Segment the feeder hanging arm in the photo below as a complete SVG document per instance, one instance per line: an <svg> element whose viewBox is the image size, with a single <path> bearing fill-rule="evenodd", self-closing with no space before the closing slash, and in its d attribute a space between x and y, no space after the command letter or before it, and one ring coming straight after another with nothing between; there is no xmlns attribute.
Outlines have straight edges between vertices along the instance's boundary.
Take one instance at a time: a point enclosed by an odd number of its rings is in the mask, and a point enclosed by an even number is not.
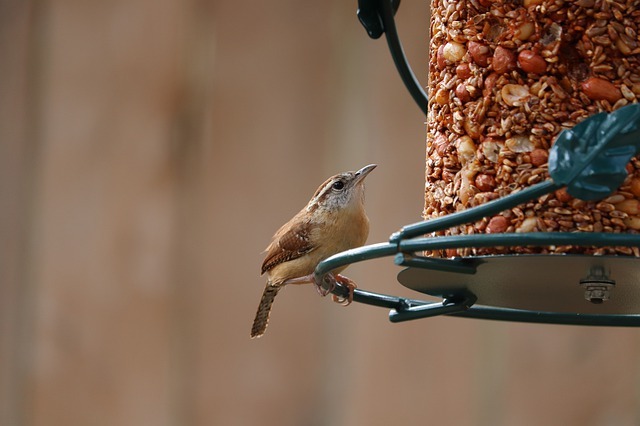
<svg viewBox="0 0 640 426"><path fill-rule="evenodd" d="M417 104L426 116L427 112L428 100L426 93L420 84L408 63L396 28L394 16L400 5L400 0L358 0L358 5L357 16L371 38L377 39L384 33L386 37L389 50L400 76L406 87Z"/></svg>

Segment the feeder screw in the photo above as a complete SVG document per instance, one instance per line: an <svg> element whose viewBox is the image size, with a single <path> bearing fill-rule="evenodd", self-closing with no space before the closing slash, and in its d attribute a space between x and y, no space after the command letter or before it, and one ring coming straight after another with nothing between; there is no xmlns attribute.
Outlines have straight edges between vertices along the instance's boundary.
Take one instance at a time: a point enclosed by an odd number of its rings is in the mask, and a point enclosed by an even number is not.
<svg viewBox="0 0 640 426"><path fill-rule="evenodd" d="M586 300L594 304L601 304L605 301L609 300L611 291L615 285L615 281L608 278L608 274L602 266L592 266L590 270L589 275L585 278L580 280L580 285L585 289L584 296Z"/></svg>

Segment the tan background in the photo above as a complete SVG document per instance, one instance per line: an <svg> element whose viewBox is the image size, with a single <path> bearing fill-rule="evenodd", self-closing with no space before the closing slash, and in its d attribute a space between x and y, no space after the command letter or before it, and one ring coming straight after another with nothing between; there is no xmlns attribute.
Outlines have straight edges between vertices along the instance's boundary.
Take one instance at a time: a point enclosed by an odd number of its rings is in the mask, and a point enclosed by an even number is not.
<svg viewBox="0 0 640 426"><path fill-rule="evenodd" d="M373 225L369 242L381 242L402 225L419 219L422 207L424 118L403 88L383 41L370 41L355 17L356 1L235 1L159 0L67 1L7 0L0 5L0 425L377 425L400 424L506 425L640 425L640 339L637 330L512 324L441 318L391 325L384 309L357 305L344 309L319 296L309 287L287 289L278 297L267 336L254 342L247 337L264 281L258 274L262 250L277 227L304 205L319 183L331 174L376 162L380 166L368 179L368 211ZM406 1L398 14L398 26L417 74L426 76L427 5L421 1ZM416 297L396 283L391 259L356 265L347 272L362 288Z"/></svg>

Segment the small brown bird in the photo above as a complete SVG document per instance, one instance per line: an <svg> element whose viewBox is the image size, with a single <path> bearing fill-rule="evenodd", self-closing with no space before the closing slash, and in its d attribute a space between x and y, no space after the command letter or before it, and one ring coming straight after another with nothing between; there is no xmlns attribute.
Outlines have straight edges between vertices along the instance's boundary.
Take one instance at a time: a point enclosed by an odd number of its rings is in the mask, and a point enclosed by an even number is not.
<svg viewBox="0 0 640 426"><path fill-rule="evenodd" d="M324 296L329 293L315 282L313 273L317 265L323 260L337 253L363 245L368 237L369 222L364 209L364 179L377 165L371 164L355 172L347 172L335 175L324 182L317 190L306 206L288 222L277 231L267 249L261 272L267 274L267 281L251 331L251 338L259 337L263 335L267 327L271 308L275 297L281 288L288 284L315 284L320 294ZM332 278L349 288L350 294L346 304L351 302L355 285L351 280L338 274L345 268L340 268L332 271Z"/></svg>

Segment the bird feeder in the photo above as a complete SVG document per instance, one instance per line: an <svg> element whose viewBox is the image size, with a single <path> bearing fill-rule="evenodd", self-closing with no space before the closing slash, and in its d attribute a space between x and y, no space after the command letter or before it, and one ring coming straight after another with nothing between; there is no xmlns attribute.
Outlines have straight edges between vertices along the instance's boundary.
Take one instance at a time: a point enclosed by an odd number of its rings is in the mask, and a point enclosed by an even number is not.
<svg viewBox="0 0 640 426"><path fill-rule="evenodd" d="M359 0L358 17L372 39L385 34L394 62L411 95L427 117L425 200L424 221L405 226L385 243L369 245L334 255L320 263L315 272L317 280L343 298L349 291L341 285L333 286L330 270L353 263L393 255L395 264L403 268L397 276L402 285L430 297L431 301L396 297L359 289L354 292L354 301L390 309L390 321L397 322L445 314L470 318L583 325L640 326L640 161L636 156L640 151L640 54L639 39L640 13L631 1L580 0L569 3L546 0L493 1L481 0L431 0L429 80L429 101L404 57L394 22L399 0Z"/></svg>

